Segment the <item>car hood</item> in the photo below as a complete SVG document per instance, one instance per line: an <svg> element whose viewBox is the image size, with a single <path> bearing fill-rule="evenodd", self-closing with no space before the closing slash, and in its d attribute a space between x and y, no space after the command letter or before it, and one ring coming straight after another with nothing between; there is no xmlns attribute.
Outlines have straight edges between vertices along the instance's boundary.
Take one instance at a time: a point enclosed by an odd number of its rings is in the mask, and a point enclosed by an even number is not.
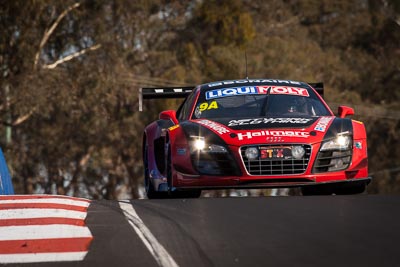
<svg viewBox="0 0 400 267"><path fill-rule="evenodd" d="M239 119L227 118L222 118L214 119L212 120L230 128L233 130L251 130L262 129L293 128L306 128L315 123L315 121L319 119L319 117L259 117L257 118L243 118Z"/></svg>
<svg viewBox="0 0 400 267"><path fill-rule="evenodd" d="M211 138L215 141L220 140L229 145L238 146L245 144L268 144L291 143L316 143L328 138L335 136L338 132L352 132L351 120L337 118L333 116L325 116L320 117L272 118L231 119L227 118L211 120L207 119L199 119L188 121L182 125L188 135L199 135Z"/></svg>

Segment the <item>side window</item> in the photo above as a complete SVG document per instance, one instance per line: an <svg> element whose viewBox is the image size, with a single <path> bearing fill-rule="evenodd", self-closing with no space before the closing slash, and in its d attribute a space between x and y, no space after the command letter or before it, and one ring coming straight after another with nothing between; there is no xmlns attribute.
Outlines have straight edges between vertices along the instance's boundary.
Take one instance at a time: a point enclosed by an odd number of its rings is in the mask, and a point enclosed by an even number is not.
<svg viewBox="0 0 400 267"><path fill-rule="evenodd" d="M182 104L181 104L176 113L176 116L179 121L181 121L183 116L182 115L183 112L182 111L187 102L187 100L186 98Z"/></svg>
<svg viewBox="0 0 400 267"><path fill-rule="evenodd" d="M179 108L177 112L177 117L179 121L188 119L188 118L190 114L193 101L197 93L197 91L195 88L192 93L186 98L184 102Z"/></svg>

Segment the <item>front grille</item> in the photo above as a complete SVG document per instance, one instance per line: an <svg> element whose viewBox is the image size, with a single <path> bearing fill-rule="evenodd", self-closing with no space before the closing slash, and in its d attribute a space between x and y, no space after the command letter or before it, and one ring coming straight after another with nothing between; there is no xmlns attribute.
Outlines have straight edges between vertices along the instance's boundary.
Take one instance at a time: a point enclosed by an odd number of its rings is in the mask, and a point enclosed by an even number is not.
<svg viewBox="0 0 400 267"><path fill-rule="evenodd" d="M314 165L313 171L314 173L318 173L343 170L348 168L350 164L352 155L352 151L350 150L345 150L341 151L339 150L337 151L321 151L319 152Z"/></svg>
<svg viewBox="0 0 400 267"><path fill-rule="evenodd" d="M245 152L249 146L244 146L240 148L241 156L247 171L250 175L278 175L301 174L306 171L310 159L311 153L311 145L301 145L305 151L303 158L299 159L295 159L290 154L280 155L283 157L274 157L273 153L276 152L271 152L270 158L266 158L261 155L261 152L256 159L251 160L246 157ZM298 144L283 144L281 145L256 145L250 147L256 147L259 151L281 151L284 149L290 151L293 146L298 146Z"/></svg>

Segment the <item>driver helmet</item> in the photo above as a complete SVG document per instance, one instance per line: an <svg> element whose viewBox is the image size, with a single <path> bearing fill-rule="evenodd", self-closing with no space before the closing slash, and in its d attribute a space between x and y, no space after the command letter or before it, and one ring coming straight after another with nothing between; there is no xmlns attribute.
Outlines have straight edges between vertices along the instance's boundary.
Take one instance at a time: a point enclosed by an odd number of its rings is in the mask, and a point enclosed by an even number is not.
<svg viewBox="0 0 400 267"><path fill-rule="evenodd" d="M292 97L291 101L289 103L287 112L292 113L301 112L299 113L305 112L305 108L306 100L301 97Z"/></svg>

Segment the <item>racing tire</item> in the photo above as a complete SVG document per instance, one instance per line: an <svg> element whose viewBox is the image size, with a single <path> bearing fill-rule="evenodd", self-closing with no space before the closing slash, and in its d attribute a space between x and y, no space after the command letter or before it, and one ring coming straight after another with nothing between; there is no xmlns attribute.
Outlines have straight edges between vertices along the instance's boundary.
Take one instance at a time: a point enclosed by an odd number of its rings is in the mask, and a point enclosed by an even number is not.
<svg viewBox="0 0 400 267"><path fill-rule="evenodd" d="M166 198L167 195L166 192L162 192L156 191L155 192L154 187L149 177L145 178L145 185L146 195L148 199L159 199Z"/></svg>
<svg viewBox="0 0 400 267"><path fill-rule="evenodd" d="M151 181L149 174L148 165L148 156L147 145L145 145L144 152L143 151L144 179L144 184L146 195L148 199L156 199L165 198L166 194L166 192L161 192L155 191L154 186Z"/></svg>
<svg viewBox="0 0 400 267"><path fill-rule="evenodd" d="M145 176L145 187L146 195L148 199L156 199L163 198L163 197L161 193L162 192L158 192L154 190L154 187L152 183L148 177L146 178Z"/></svg>
<svg viewBox="0 0 400 267"><path fill-rule="evenodd" d="M201 190L188 190L186 191L179 191L169 192L171 198L199 198L201 195Z"/></svg>

